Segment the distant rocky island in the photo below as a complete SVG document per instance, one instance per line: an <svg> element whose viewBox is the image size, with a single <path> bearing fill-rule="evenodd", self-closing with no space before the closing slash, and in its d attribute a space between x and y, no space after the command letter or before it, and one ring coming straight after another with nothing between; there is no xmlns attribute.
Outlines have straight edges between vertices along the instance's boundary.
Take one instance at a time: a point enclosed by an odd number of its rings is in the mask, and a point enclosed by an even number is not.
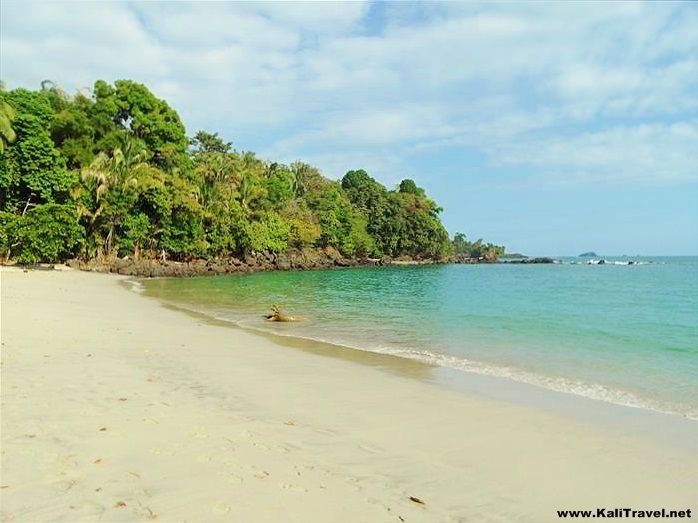
<svg viewBox="0 0 698 523"><path fill-rule="evenodd" d="M578 257L598 257L600 256L596 253L592 251L590 251L578 255Z"/></svg>

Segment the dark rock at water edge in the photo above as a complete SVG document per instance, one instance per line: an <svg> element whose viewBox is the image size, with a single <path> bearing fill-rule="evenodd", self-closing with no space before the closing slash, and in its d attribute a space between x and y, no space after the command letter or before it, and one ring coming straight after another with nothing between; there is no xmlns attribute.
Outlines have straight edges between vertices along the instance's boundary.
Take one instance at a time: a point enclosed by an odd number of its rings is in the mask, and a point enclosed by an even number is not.
<svg viewBox="0 0 698 523"><path fill-rule="evenodd" d="M71 260L67 263L70 267L81 270L110 273L141 277L188 277L208 275L241 274L250 272L325 269L338 267L369 266L385 265L389 263L388 259L354 258L346 258L334 249L294 251L287 253L251 253L241 259L232 257L227 258L199 259L188 261L175 261L156 259L117 258L108 260Z"/></svg>
<svg viewBox="0 0 698 523"><path fill-rule="evenodd" d="M462 264L496 263L496 259L486 257L472 258L461 255L440 259L418 258L404 256L394 259L387 256L380 258L346 258L333 248L290 251L286 253L250 253L241 258L230 257L226 258L198 259L187 261L178 261L155 259L116 258L107 260L84 260L76 259L66 262L70 267L81 270L119 274L140 277L188 277L208 275L241 274L254 272L323 269L354 267L403 265ZM541 258L535 258L509 263L554 263L554 261Z"/></svg>
<svg viewBox="0 0 698 523"><path fill-rule="evenodd" d="M539 257L535 258L531 258L512 260L508 261L504 261L501 263L508 264L552 264L559 263L558 261L552 258L548 257Z"/></svg>
<svg viewBox="0 0 698 523"><path fill-rule="evenodd" d="M458 254L445 261L449 263L462 264L482 264L495 263L498 261L496 257L487 256L473 257L463 254Z"/></svg>

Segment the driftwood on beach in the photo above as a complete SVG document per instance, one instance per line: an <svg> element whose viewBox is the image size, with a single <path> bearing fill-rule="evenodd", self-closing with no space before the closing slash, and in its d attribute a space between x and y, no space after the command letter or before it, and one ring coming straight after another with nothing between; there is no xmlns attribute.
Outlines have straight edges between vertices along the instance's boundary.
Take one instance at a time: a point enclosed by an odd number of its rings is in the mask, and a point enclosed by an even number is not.
<svg viewBox="0 0 698 523"><path fill-rule="evenodd" d="M278 305L274 304L271 307L271 313L264 316L267 321L282 322L294 322L303 320L297 317L287 315L282 311Z"/></svg>

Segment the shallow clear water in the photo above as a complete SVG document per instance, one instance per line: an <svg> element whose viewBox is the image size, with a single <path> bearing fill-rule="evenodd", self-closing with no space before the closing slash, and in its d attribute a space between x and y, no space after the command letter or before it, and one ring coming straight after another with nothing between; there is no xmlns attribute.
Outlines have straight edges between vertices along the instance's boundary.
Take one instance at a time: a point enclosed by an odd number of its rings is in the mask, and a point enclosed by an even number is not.
<svg viewBox="0 0 698 523"><path fill-rule="evenodd" d="M698 419L698 257L691 257L642 258L647 263L635 265L588 265L567 263L552 265L460 265L366 268L304 272L283 272L186 279L160 279L144 281L146 293L243 326L269 330L282 334L312 338L361 349L395 354L465 371L506 377L543 387L622 404L679 414ZM262 316L273 302L281 305L286 312L306 318L304 322L283 324L263 322Z"/></svg>

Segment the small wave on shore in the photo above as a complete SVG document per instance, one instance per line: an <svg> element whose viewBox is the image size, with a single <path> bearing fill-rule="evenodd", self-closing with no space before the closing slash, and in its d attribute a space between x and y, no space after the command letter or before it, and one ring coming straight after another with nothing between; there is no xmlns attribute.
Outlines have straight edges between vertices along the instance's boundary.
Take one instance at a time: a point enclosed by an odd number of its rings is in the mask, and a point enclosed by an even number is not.
<svg viewBox="0 0 698 523"><path fill-rule="evenodd" d="M694 258L631 258L644 266L635 271L630 258L607 259L612 270L592 269L571 263L583 260L564 258L566 266L471 266L387 267L341 271L283 272L237 276L142 281L146 295L244 328L414 360L467 373L491 376L591 399L698 419L698 349L695 345L695 276L698 264ZM270 304L279 303L288 313L305 317L308 321L292 324L269 324L261 318Z"/></svg>
<svg viewBox="0 0 698 523"><path fill-rule="evenodd" d="M577 396L627 407L649 410L661 413L675 415L698 421L698 410L682 405L672 405L644 398L634 393L612 388L596 383L589 383L579 380L561 377L552 377L525 371L511 367L494 365L456 356L431 352L427 350L395 348L391 347L366 347L352 346L320 338L281 334L270 329L258 328L257 330L274 333L278 335L296 337L343 347L354 350L360 350L416 360L427 364L479 375L507 379L553 391Z"/></svg>
<svg viewBox="0 0 698 523"><path fill-rule="evenodd" d="M142 282L136 279L131 278L124 281L124 283L130 290L139 294L143 294L145 292L145 288Z"/></svg>
<svg viewBox="0 0 698 523"><path fill-rule="evenodd" d="M566 263L572 265L614 265L623 266L646 265L655 263L651 261L633 260L622 261L616 260L608 260L601 258L603 259L590 259L582 261L576 261L576 260L564 262L561 263Z"/></svg>
<svg viewBox="0 0 698 523"><path fill-rule="evenodd" d="M245 330L287 338L299 339L324 344L343 349L369 352L413 360L430 365L478 375L505 379L557 392L622 406L647 410L666 414L683 416L688 419L698 421L698 410L687 405L671 404L652 400L631 392L612 388L596 383L590 383L580 380L562 377L546 376L508 366L486 363L462 357L415 348L400 348L391 346L350 344L330 338L285 332L276 325L269 325L254 320L249 316L235 317L230 313L178 305L178 307ZM135 292L143 292L136 287L132 287Z"/></svg>

